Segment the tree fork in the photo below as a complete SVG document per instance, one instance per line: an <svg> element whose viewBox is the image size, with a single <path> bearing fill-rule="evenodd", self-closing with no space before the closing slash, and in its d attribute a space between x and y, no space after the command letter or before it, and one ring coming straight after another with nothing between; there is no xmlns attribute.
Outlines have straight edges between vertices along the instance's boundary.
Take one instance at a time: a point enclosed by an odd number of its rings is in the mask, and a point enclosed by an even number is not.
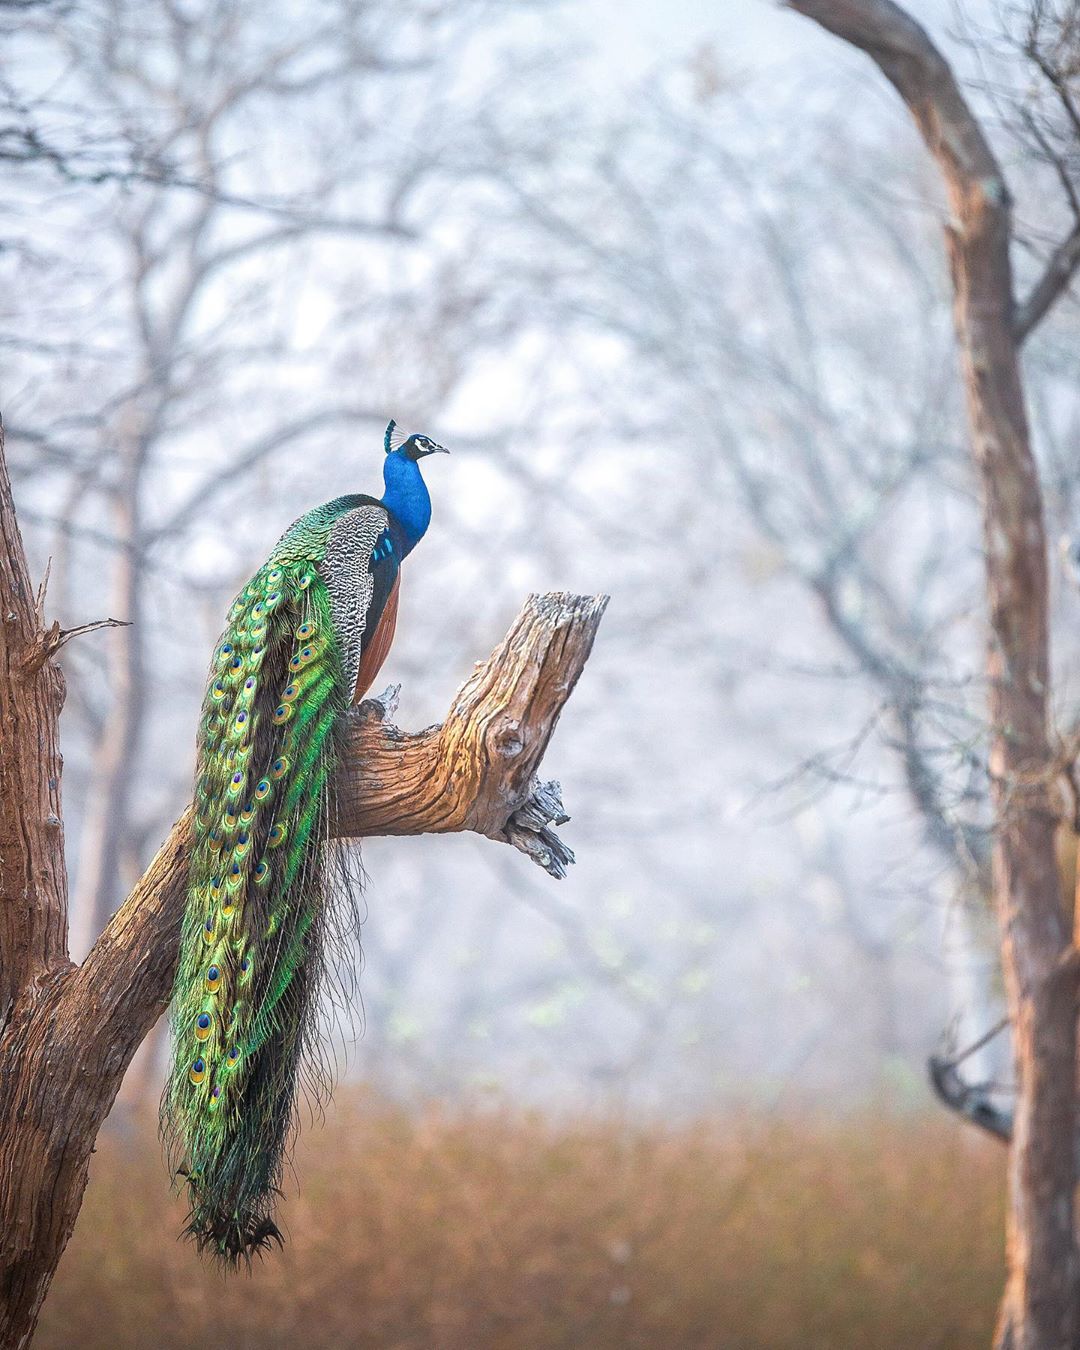
<svg viewBox="0 0 1080 1350"><path fill-rule="evenodd" d="M154 860L79 967L67 955L67 881L64 861L58 720L64 692L63 675L42 647L50 641L30 584L6 469L0 425L0 809L0 1347L26 1347L80 1208L95 1140L138 1045L166 1007L171 992L185 900L191 808L181 816ZM445 723L411 735L391 724L392 696L366 703L349 715L345 755L338 774L335 834L340 837L473 831L520 848L553 875L562 875L572 857L551 827L565 821L557 783L538 784L535 775L559 716L588 658L608 598L554 594L529 597L503 641L458 690Z"/></svg>

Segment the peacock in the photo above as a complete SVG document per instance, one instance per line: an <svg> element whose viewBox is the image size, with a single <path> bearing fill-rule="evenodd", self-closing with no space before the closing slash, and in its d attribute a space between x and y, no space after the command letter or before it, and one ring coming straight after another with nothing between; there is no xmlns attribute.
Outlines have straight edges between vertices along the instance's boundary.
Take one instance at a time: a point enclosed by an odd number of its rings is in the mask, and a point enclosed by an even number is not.
<svg viewBox="0 0 1080 1350"><path fill-rule="evenodd" d="M318 1061L318 993L327 973L336 884L326 842L343 712L369 689L385 659L395 631L402 564L430 524L431 504L419 461L446 448L425 435L413 434L398 444L393 420L385 430L384 496L346 495L306 512L284 533L269 558L237 595L213 657L199 726L192 844L179 962L171 1006L172 1063L162 1103L162 1129L175 1172L186 1180L190 1205L187 1230L199 1247L231 1267L283 1240L272 1214L294 1117L301 1068Z"/></svg>

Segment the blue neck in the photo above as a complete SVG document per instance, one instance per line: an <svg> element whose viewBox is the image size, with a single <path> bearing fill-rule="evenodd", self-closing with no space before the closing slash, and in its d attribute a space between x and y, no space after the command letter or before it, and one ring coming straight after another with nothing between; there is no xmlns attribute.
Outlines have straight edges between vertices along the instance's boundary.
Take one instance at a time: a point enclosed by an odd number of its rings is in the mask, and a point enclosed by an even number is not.
<svg viewBox="0 0 1080 1350"><path fill-rule="evenodd" d="M417 462L396 451L386 456L384 463L384 478L385 490L381 501L397 522L404 537L405 554L412 550L427 530L431 516L430 497Z"/></svg>

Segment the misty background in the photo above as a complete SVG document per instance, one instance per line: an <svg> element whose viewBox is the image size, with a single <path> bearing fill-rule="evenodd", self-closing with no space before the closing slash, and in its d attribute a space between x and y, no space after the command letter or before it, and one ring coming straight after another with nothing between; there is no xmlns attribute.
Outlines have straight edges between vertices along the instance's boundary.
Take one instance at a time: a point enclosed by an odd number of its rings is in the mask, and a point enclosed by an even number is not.
<svg viewBox="0 0 1080 1350"><path fill-rule="evenodd" d="M428 466L434 525L404 571L398 637L379 684L402 683L398 723L412 730L439 719L474 661L485 658L531 589L611 593L611 608L543 766L562 782L578 864L557 884L511 851L468 836L365 841L363 1037L350 1047L348 1073L401 1100L501 1097L553 1107L614 1106L677 1117L743 1104L928 1104L924 1062L945 1035L961 1045L1002 1016L987 912L980 538L957 389L939 194L905 110L866 63L804 21L767 4L513 3L473 0L87 0L65 15L21 8L1 54L0 393L17 504L35 576L51 562L47 613L66 627L111 615L132 626L88 635L65 647L65 823L72 870L72 955L81 958L187 803L205 668L229 601L297 514L344 491L381 492L381 435L388 417L450 445L453 456ZM1009 5L911 4L970 82L1020 199L1018 270L1036 276L1069 211L1050 169L1022 153L1003 100L1028 97L1020 73L971 36L1009 28ZM1076 631L1078 598L1066 556L1076 518L1076 304L1067 296L1029 344L1027 372L1052 538L1067 541L1055 578L1058 632ZM131 1069L131 1093L157 1098L164 1046L157 1037ZM1061 727L1073 726L1078 651L1058 646ZM1002 1073L1001 1037L978 1072Z"/></svg>

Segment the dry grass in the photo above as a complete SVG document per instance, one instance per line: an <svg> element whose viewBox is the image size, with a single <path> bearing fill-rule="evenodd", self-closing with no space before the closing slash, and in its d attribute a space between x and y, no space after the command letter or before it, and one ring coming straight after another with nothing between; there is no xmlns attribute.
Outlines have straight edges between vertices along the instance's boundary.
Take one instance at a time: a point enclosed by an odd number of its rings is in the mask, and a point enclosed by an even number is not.
<svg viewBox="0 0 1080 1350"><path fill-rule="evenodd" d="M554 1350L707 1347L965 1347L988 1343L1001 1276L1001 1154L943 1121L856 1121L827 1125L741 1119L664 1131L591 1120L564 1125L512 1112L410 1116L359 1094L342 1094L328 1124L307 1129L296 1154L302 1192L291 1185L283 1213L289 1245L246 1276L221 1280L176 1239L183 1206L171 1202L151 1126L103 1136L80 1221L42 1318L38 1349L116 1347L372 1347L381 1350Z"/></svg>

